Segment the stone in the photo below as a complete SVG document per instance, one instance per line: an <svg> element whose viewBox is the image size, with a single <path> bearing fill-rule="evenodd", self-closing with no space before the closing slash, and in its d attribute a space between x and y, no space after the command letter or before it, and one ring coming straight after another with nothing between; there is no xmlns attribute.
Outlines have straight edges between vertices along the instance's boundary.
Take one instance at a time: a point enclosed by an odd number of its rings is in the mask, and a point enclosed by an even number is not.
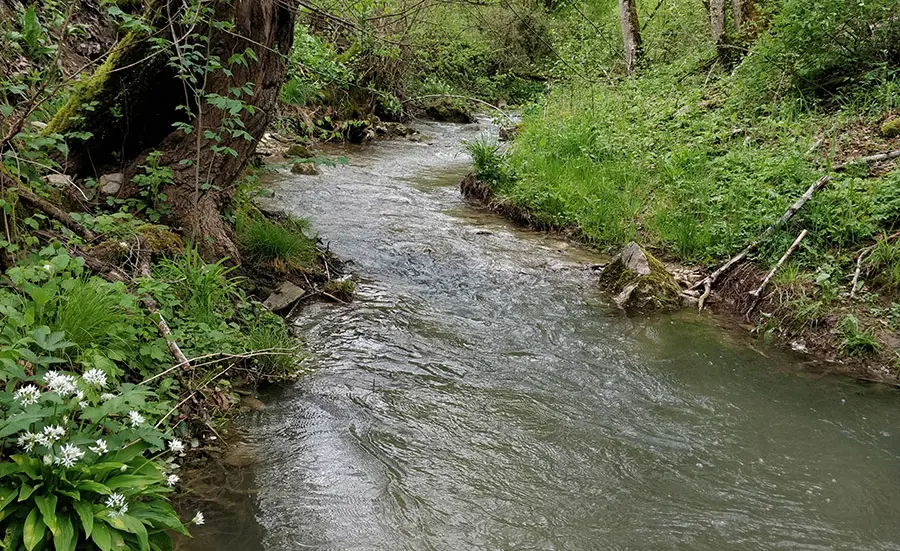
<svg viewBox="0 0 900 551"><path fill-rule="evenodd" d="M292 165L291 172L294 174L311 176L315 175L319 175L321 172L317 165L315 163L311 163L297 162Z"/></svg>
<svg viewBox="0 0 900 551"><path fill-rule="evenodd" d="M249 410L254 411L261 409L265 406L263 402L257 398L250 396L246 396L241 399L241 404L249 409Z"/></svg>
<svg viewBox="0 0 900 551"><path fill-rule="evenodd" d="M63 174L51 174L43 178L47 184L60 189L64 189L74 185L74 181L70 176Z"/></svg>
<svg viewBox="0 0 900 551"><path fill-rule="evenodd" d="M614 296L614 300L619 307L627 311L640 311L662 309L675 309L682 306L683 300L680 287L661 262L648 253L635 242L630 242L621 251L600 274L600 286Z"/></svg>
<svg viewBox="0 0 900 551"><path fill-rule="evenodd" d="M275 312L281 311L290 307L306 295L305 290L289 281L285 281L280 284L264 302L263 305L267 308Z"/></svg>
<svg viewBox="0 0 900 551"><path fill-rule="evenodd" d="M285 153L285 157L302 158L307 159L311 158L315 156L314 152L309 148L302 144L294 144L289 147Z"/></svg>
<svg viewBox="0 0 900 551"><path fill-rule="evenodd" d="M448 122L466 124L474 123L478 121L472 114L453 102L448 98L441 98L425 108L425 117L441 122Z"/></svg>
<svg viewBox="0 0 900 551"><path fill-rule="evenodd" d="M885 122L881 127L881 131L882 135L886 138L892 138L900 136L900 116L890 121Z"/></svg>
<svg viewBox="0 0 900 551"><path fill-rule="evenodd" d="M112 196L118 194L124 182L124 173L113 173L111 174L106 174L101 176L99 180L99 185L100 191L103 195Z"/></svg>
<svg viewBox="0 0 900 551"><path fill-rule="evenodd" d="M227 465L237 468L246 468L251 466L258 461L258 457L257 450L248 443L238 441L230 443L227 449L223 455L223 462Z"/></svg>

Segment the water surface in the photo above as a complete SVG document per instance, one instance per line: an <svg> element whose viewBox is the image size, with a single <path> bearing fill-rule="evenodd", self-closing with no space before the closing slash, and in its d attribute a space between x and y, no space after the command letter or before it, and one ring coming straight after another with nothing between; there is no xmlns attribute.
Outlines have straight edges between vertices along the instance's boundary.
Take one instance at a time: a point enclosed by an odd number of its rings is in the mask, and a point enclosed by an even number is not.
<svg viewBox="0 0 900 551"><path fill-rule="evenodd" d="M348 306L312 305L296 321L311 350L313 373L274 396L246 425L262 457L254 472L258 503L257 519L265 531L260 550L582 550L587 549L684 550L900 550L900 400L893 390L799 369L800 358L748 346L743 337L716 328L707 316L688 313L630 320L608 305L597 291L592 267L603 259L557 238L518 229L461 201L457 184L470 165L458 142L482 133L482 126L422 125L431 145L398 140L345 151L351 164L326 169L321 177L278 176L273 204L307 218L338 255L354 262L349 266L360 282L357 301Z"/></svg>

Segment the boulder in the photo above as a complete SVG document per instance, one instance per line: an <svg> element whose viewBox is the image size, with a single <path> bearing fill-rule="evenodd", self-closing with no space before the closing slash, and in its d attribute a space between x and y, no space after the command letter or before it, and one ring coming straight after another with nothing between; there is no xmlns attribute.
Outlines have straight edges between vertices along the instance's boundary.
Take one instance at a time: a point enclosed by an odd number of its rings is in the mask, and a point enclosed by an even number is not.
<svg viewBox="0 0 900 551"><path fill-rule="evenodd" d="M264 302L263 306L275 312L286 310L306 295L305 290L289 281L283 281Z"/></svg>
<svg viewBox="0 0 900 551"><path fill-rule="evenodd" d="M473 114L456 104L448 98L441 98L425 108L425 117L442 122L464 123L464 124L478 122Z"/></svg>
<svg viewBox="0 0 900 551"><path fill-rule="evenodd" d="M293 174L304 175L317 175L321 173L317 165L314 163L297 162L292 165L291 171Z"/></svg>
<svg viewBox="0 0 900 551"><path fill-rule="evenodd" d="M631 241L622 250L600 274L600 284L603 289L612 294L617 305L627 311L633 311L663 309L675 309L682 306L681 290L679 286L660 261L656 259L636 243Z"/></svg>
<svg viewBox="0 0 900 551"><path fill-rule="evenodd" d="M123 173L114 173L110 174L106 174L101 176L99 180L99 185L100 191L103 195L112 196L117 195L124 183L125 178Z"/></svg>

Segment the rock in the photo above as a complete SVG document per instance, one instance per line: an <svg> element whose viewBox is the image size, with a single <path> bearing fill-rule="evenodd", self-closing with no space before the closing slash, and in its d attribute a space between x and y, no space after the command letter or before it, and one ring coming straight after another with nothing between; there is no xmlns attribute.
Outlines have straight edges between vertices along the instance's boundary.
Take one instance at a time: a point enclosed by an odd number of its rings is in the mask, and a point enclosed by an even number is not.
<svg viewBox="0 0 900 551"><path fill-rule="evenodd" d="M614 300L619 307L628 311L659 309L676 309L683 305L680 287L665 268L662 263L644 250L637 244L631 241L600 274L600 286L615 296Z"/></svg>
<svg viewBox="0 0 900 551"><path fill-rule="evenodd" d="M900 136L900 116L890 121L885 122L881 127L881 132L884 137L888 138L892 138Z"/></svg>
<svg viewBox="0 0 900 551"><path fill-rule="evenodd" d="M50 174L52 175L45 176L44 179L46 183L52 186L60 189L64 189L74 185L74 181L70 176L63 174Z"/></svg>
<svg viewBox="0 0 900 551"><path fill-rule="evenodd" d="M251 466L258 461L258 456L256 450L250 445L246 443L238 441L230 444L225 452L223 456L223 462L231 467L244 468Z"/></svg>
<svg viewBox="0 0 900 551"><path fill-rule="evenodd" d="M306 159L313 158L315 155L313 151L308 147L302 144L294 144L289 147L285 153L286 157L302 158Z"/></svg>
<svg viewBox="0 0 900 551"><path fill-rule="evenodd" d="M100 191L103 195L112 196L118 194L124 182L124 173L113 173L111 174L106 174L101 176L99 180L99 185Z"/></svg>
<svg viewBox="0 0 900 551"><path fill-rule="evenodd" d="M385 122L374 127L376 135L389 138L398 137L406 137L411 136L417 133L417 131L404 124L396 122Z"/></svg>
<svg viewBox="0 0 900 551"><path fill-rule="evenodd" d="M449 98L443 98L428 106L425 110L425 116L437 121L459 123L474 123L478 121L472 114L455 104Z"/></svg>
<svg viewBox="0 0 900 551"><path fill-rule="evenodd" d="M241 404L249 409L249 410L254 411L264 408L264 403L260 400L252 396L246 396L241 399Z"/></svg>
<svg viewBox="0 0 900 551"><path fill-rule="evenodd" d="M263 305L269 309L276 312L284 310L290 307L306 295L306 291L289 281L286 281L281 283L269 297L264 301Z"/></svg>
<svg viewBox="0 0 900 551"><path fill-rule="evenodd" d="M293 174L304 175L318 175L321 173L318 167L315 163L301 162L297 162L292 165L291 171Z"/></svg>

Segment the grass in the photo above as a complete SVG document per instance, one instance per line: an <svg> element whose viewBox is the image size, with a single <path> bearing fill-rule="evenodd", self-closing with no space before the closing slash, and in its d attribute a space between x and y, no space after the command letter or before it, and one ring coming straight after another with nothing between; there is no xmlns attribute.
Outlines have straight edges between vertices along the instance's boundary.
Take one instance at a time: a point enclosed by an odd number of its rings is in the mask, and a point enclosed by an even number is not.
<svg viewBox="0 0 900 551"><path fill-rule="evenodd" d="M307 236L308 223L304 220L292 217L276 222L260 217L246 215L239 219L237 226L238 240L243 253L252 261L260 263L272 263L275 267L283 270L308 268L314 265L317 255L315 239Z"/></svg>
<svg viewBox="0 0 900 551"><path fill-rule="evenodd" d="M105 348L119 339L118 335L128 322L128 312L134 298L126 294L124 287L93 278L71 279L69 284L59 292L56 310L49 315L48 324L54 331L65 331L66 340L74 343L80 351L93 347Z"/></svg>
<svg viewBox="0 0 900 551"><path fill-rule="evenodd" d="M875 246L867 259L869 271L873 273L875 282L887 291L893 293L900 290L900 242L891 243L882 238Z"/></svg>
<svg viewBox="0 0 900 551"><path fill-rule="evenodd" d="M262 376L268 377L292 376L298 368L298 361L302 355L298 342L290 333L286 325L279 319L267 319L263 318L247 330L246 337L246 346L249 351L269 351L274 353L265 353L253 357L254 364L260 369Z"/></svg>
<svg viewBox="0 0 900 551"><path fill-rule="evenodd" d="M232 302L238 295L238 279L231 276L233 268L224 265L225 259L213 264L207 264L196 249L190 248L181 255L161 261L155 268L157 278L169 283L172 292L180 302L182 311L196 321L213 326L221 319L229 317L228 313L232 308Z"/></svg>

